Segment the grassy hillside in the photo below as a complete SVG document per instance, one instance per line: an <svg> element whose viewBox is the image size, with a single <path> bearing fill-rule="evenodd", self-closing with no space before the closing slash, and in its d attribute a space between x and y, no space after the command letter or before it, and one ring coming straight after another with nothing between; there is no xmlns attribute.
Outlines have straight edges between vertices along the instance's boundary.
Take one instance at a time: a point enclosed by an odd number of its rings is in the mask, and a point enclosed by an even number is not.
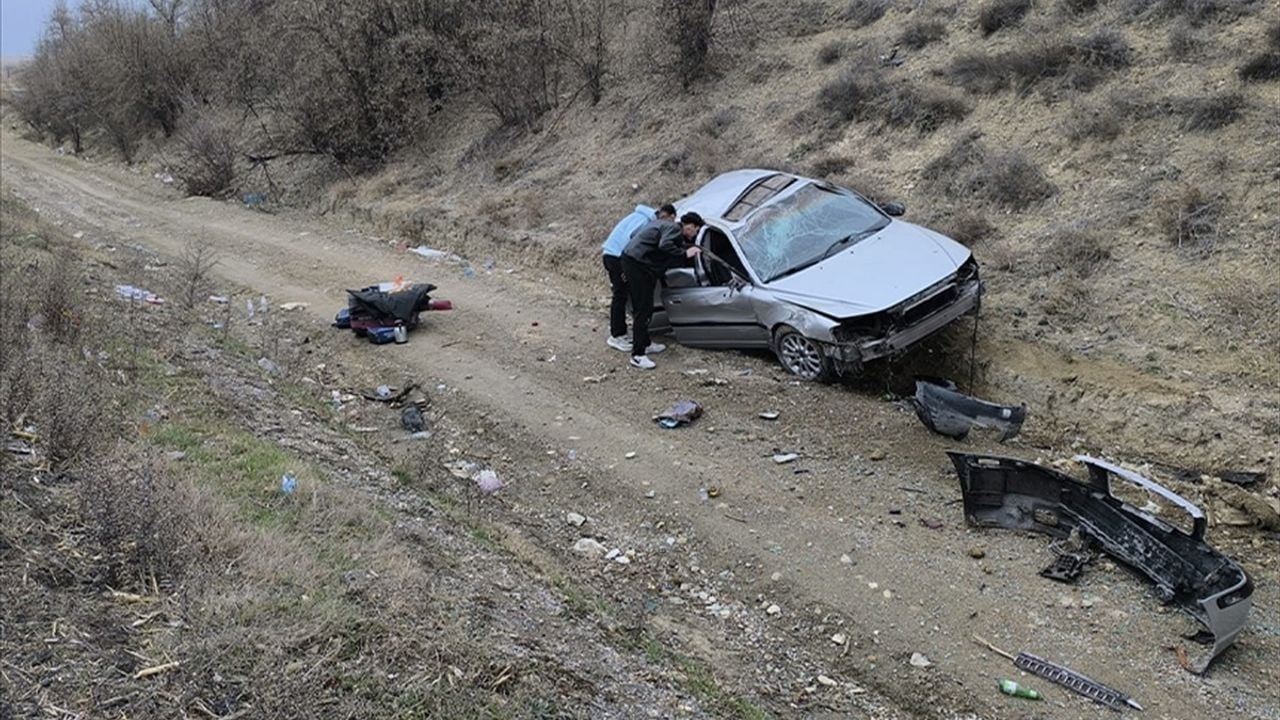
<svg viewBox="0 0 1280 720"><path fill-rule="evenodd" d="M430 78L462 79L428 91L388 72L368 122L385 142L336 153L298 123L319 74L349 91L391 60L361 43L374 32L345 13L310 37L296 25L281 25L281 46L297 38L318 59L286 83L283 72L240 79L274 93L255 99L229 92L227 77L191 65L213 104L186 108L170 138L157 131L135 151L200 192L211 154L226 172L217 194L253 193L373 222L391 242L425 243L471 256L546 268L583 300L601 300L596 244L614 221L637 201L660 202L688 193L719 172L743 166L767 166L826 176L880 198L905 201L909 219L933 226L974 247L989 280L980 351L986 393L1032 406L1036 440L1221 465L1263 464L1279 438L1280 269L1274 256L1280 247L1280 4L1272 0L1174 0L933 2L740 0L715 4L706 63L688 67L689 29L699 24L682 3L552 3L579 24L558 26L552 9L497 46L476 40L511 17L479 9L446 38L436 26L414 56L438 59L445 42L457 43L466 71L437 62ZM262 54L262 36L279 17L263 12L268 29L238 36L235 64ZM372 63L347 70L324 59L325 38L346 41L344 59ZM216 47L217 32L199 33L193 10L182 41ZM323 126L325 143L345 138L359 118ZM592 47L602 52L595 77L578 72ZM531 97L529 68L542 69ZM111 132L91 129L109 148Z"/></svg>

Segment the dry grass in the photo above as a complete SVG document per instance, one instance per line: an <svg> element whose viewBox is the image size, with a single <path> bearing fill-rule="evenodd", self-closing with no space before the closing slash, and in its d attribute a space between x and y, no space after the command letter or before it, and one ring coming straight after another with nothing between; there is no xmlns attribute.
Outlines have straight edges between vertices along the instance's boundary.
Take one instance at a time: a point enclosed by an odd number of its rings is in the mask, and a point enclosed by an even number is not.
<svg viewBox="0 0 1280 720"><path fill-rule="evenodd" d="M1052 232L1039 257L1042 271L1046 273L1069 273L1082 280L1090 277L1112 259L1110 247L1099 231L1084 227L1067 227Z"/></svg>
<svg viewBox="0 0 1280 720"><path fill-rule="evenodd" d="M1042 85L1088 91L1110 74L1129 66L1133 59L1132 49L1123 35L1113 30L1102 30L1074 39L1054 39L1030 42L1020 48L997 54L971 52L958 55L943 72L949 81L973 93L992 94L1011 87L1023 93Z"/></svg>
<svg viewBox="0 0 1280 720"><path fill-rule="evenodd" d="M940 20L924 19L914 19L908 22L898 37L898 41L901 45L914 50L918 50L945 38L947 34L947 25Z"/></svg>
<svg viewBox="0 0 1280 720"><path fill-rule="evenodd" d="M938 88L889 80L885 73L860 65L849 69L822 87L817 98L817 106L837 123L876 120L887 126L913 128L922 133L932 133L947 123L961 120L970 113L970 108L961 98Z"/></svg>
<svg viewBox="0 0 1280 720"><path fill-rule="evenodd" d="M863 28L875 23L883 17L888 10L891 4L890 0L850 0L842 15L843 19L855 28Z"/></svg>
<svg viewBox="0 0 1280 720"><path fill-rule="evenodd" d="M926 224L969 248L973 248L997 234L997 228L987 218L984 214L971 210L963 209L925 223Z"/></svg>
<svg viewBox="0 0 1280 720"><path fill-rule="evenodd" d="M1032 8L1032 0L991 0L979 9L978 26L984 36L989 36L999 31L1019 24Z"/></svg>
<svg viewBox="0 0 1280 720"><path fill-rule="evenodd" d="M1167 197L1157 206L1158 220L1168 242L1177 248L1201 255L1210 254L1216 246L1222 233L1220 223L1226 209L1226 198L1221 195L1212 195L1193 185L1186 185L1181 191Z"/></svg>
<svg viewBox="0 0 1280 720"><path fill-rule="evenodd" d="M1226 92L1213 95L1181 97L1168 100L1168 104L1173 114L1182 118L1181 126L1183 130L1206 132L1218 130L1236 122L1241 116L1247 102L1242 94L1237 92Z"/></svg>
<svg viewBox="0 0 1280 720"><path fill-rule="evenodd" d="M1053 195L1057 191L1039 169L1018 150L991 152L977 137L969 136L954 144L947 152L930 162L924 169L924 181L931 188L955 199L977 199L1013 210L1023 211Z"/></svg>

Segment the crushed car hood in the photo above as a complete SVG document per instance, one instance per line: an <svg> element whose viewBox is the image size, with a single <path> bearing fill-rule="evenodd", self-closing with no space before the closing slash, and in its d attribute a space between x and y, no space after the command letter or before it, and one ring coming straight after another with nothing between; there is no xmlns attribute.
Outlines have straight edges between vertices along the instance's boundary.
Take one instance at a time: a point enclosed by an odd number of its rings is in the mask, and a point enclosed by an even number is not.
<svg viewBox="0 0 1280 720"><path fill-rule="evenodd" d="M953 240L924 228L902 221L893 221L880 232L817 264L767 285L780 298L835 318L846 318L885 310L908 299L951 275L969 258L970 252Z"/></svg>

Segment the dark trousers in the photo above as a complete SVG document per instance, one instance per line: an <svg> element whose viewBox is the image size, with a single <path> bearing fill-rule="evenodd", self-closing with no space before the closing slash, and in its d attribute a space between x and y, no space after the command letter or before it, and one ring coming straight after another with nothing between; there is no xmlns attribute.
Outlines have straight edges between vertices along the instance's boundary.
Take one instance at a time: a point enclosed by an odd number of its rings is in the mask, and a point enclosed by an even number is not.
<svg viewBox="0 0 1280 720"><path fill-rule="evenodd" d="M609 278L612 294L610 305L610 336L615 337L623 337L627 335L627 326L626 307L629 296L628 285L622 267L622 262L620 256L603 255L603 263Z"/></svg>
<svg viewBox="0 0 1280 720"><path fill-rule="evenodd" d="M653 304L654 294L659 278L656 269L625 254L621 258L622 268L627 281L632 308L633 321L632 356L644 355L650 343L649 326L654 310Z"/></svg>

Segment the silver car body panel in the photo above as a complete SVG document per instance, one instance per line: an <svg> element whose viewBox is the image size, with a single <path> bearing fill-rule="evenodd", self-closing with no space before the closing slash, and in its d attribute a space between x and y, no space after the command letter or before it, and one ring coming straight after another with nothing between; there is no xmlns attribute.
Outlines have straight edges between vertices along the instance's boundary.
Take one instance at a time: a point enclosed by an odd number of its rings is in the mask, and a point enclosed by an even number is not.
<svg viewBox="0 0 1280 720"><path fill-rule="evenodd" d="M754 169L734 171L718 176L676 205L678 212L698 212L708 224L695 242L707 248L712 231L723 235L742 266L736 274L742 282L711 283L710 260L704 254L692 267L669 271L666 284L659 288L651 329L657 332L672 330L680 343L698 347L733 348L771 348L781 327L791 327L821 344L827 354L842 367L855 367L866 361L897 354L976 308L983 288L977 278L960 278L958 272L971 257L969 250L943 235L905 221L889 218L884 228L811 266L768 283L756 274L735 236L761 211L812 184L845 193L857 194L813 180L775 171ZM736 202L759 183L781 174L796 181L735 221L725 217ZM877 313L892 313L895 320L882 330L865 336L837 331L843 323ZM912 315L911 308L928 306L926 310ZM927 305L945 292L946 297Z"/></svg>

